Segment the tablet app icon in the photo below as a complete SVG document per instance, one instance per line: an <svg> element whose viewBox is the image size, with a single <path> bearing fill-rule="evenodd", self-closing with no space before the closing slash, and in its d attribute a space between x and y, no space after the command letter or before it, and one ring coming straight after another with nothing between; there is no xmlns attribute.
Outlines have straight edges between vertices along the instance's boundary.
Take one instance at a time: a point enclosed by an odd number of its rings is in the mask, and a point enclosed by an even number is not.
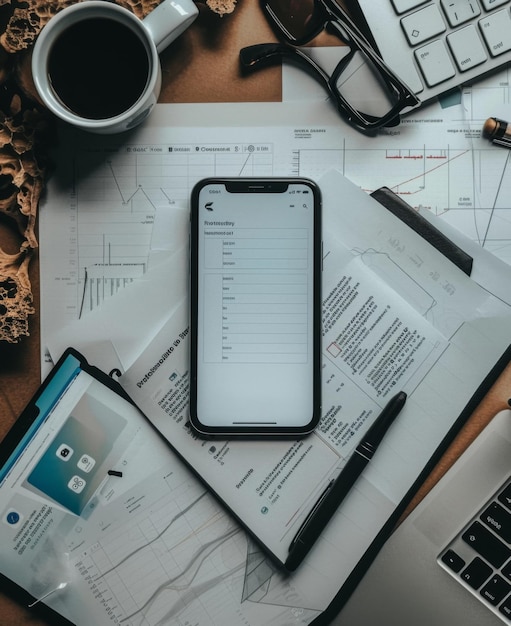
<svg viewBox="0 0 511 626"><path fill-rule="evenodd" d="M79 460L77 464L78 469L86 473L88 473L92 470L96 463L96 461L91 455L83 454Z"/></svg>
<svg viewBox="0 0 511 626"><path fill-rule="evenodd" d="M56 452L56 456L60 459L64 461L69 461L73 454L74 450L68 445L64 443L58 447L58 448Z"/></svg>
<svg viewBox="0 0 511 626"><path fill-rule="evenodd" d="M72 491L76 493L81 493L85 487L86 485L86 481L82 478L76 475L74 475L68 483L68 488Z"/></svg>
<svg viewBox="0 0 511 626"><path fill-rule="evenodd" d="M8 509L4 514L3 519L5 523L12 527L18 527L23 519L23 515L18 511L14 509Z"/></svg>

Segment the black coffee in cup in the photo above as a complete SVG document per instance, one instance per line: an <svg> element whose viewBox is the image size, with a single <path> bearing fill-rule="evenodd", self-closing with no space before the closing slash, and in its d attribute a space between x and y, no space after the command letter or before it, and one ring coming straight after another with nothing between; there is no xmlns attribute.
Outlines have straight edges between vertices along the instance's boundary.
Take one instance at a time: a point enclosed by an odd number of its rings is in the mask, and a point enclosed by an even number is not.
<svg viewBox="0 0 511 626"><path fill-rule="evenodd" d="M71 25L58 36L50 51L48 63L48 74L53 89L61 103L73 113L88 119L106 119L122 114L135 104L145 90L151 72L149 56L144 43L129 26L117 20L106 17L90 17Z"/></svg>

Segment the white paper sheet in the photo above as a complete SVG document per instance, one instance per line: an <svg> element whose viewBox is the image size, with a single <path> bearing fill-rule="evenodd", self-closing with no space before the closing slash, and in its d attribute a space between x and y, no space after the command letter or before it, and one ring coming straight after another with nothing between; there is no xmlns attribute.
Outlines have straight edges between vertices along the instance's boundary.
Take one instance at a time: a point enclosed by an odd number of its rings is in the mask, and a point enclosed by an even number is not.
<svg viewBox="0 0 511 626"><path fill-rule="evenodd" d="M408 402L369 467L297 572L284 580L256 550L262 570L266 571L264 598L255 593L249 597L265 610L257 613L263 621L253 618L252 624L267 624L270 617L280 624L285 605L303 613L302 623L308 623L334 596L450 427L479 383L511 339L510 309L443 258L435 249L334 171L319 180L325 201L324 217L326 246L324 276L324 300L333 302L331 294L346 274L363 281L367 294L374 286L374 298L382 305L387 292L382 276L410 298L410 285L421 279L426 284L411 305L395 293L391 305L415 321L418 332L428 332L428 342L422 343L423 361L410 369L395 367L394 377L409 394ZM167 320L156 335L146 328L153 340L121 379L136 401L182 454L216 487L217 492L242 517L256 521L254 528L282 559L293 532L275 533L275 515L283 514L285 520L294 505L297 521L305 515L330 476L334 475L385 401L392 386L379 386L379 381L363 381L359 372L350 371L350 358L340 361L334 346L342 326L341 317L327 326L324 349L324 417L316 433L301 443L270 442L263 447L255 443L200 440L192 436L187 425L187 301L170 308ZM402 279L398 282L389 270L389 259ZM356 223L372 225L360 234ZM140 282L125 289L139 293ZM369 265L365 262L368 249L374 252ZM435 307L423 306L426 294ZM292 589L294 602L283 601ZM186 266L186 253L182 253L182 262L175 267ZM414 349L413 338L404 348ZM504 317L488 318L490 313ZM238 540L232 549L240 550ZM315 473L306 470L313 464ZM355 220L352 211L359 208Z"/></svg>
<svg viewBox="0 0 511 626"><path fill-rule="evenodd" d="M318 101L306 104L159 105L147 125L117 139L64 134L58 168L41 211L42 345L51 347L54 355L71 342L89 355L93 363L107 370L132 366L151 340L159 347L157 339L184 327L175 323L186 281L186 221L180 211L186 210L189 191L195 180L212 175L305 175L319 181L330 205L343 205L331 230L342 240L357 231L355 217L361 226L374 225L368 241L361 237L346 248L357 253L359 264L389 282L439 333L448 346L413 390L398 426L378 451L378 461L372 464L298 572L291 578L282 577L250 543L248 560L257 559L264 574L252 593L232 601L257 603L253 624L282 623L291 616L307 624L327 606L416 474L417 467L423 465L482 378L509 342L510 325L508 317L490 318L506 309L487 293L495 290L485 276L489 266L483 263L479 281L487 290L481 290L466 278L455 276L455 292L442 260L442 280L435 281L439 291L424 288L424 270L435 256L422 265L419 255L406 255L395 232L385 234L378 209L375 219L357 215L348 195L339 192L337 175L321 177L334 166L365 191L388 185L412 205L461 228L468 236L493 250L499 235L499 254L509 261L508 240L501 223L493 238L494 216L481 201L480 180L485 180L484 192L504 195L511 177L494 176L499 160L492 147L474 145L460 108L431 107L376 138L364 138L344 125L329 102ZM327 358L325 368L338 384L361 391L353 381L348 382L333 358ZM376 411L379 406L372 398L360 404L361 392L344 410L358 417L368 405ZM389 271L389 264L374 262L401 250L398 274ZM337 431L324 426L324 438L332 450L339 450ZM223 446L210 453L216 463L237 455ZM335 466L335 454L325 456L325 474ZM173 238L166 238L159 225L172 223ZM379 244L374 254L368 254L374 236ZM101 350L98 362L93 358L99 343ZM334 398L328 416L336 413ZM510 275L500 266L504 281ZM278 495L266 489L265 498ZM506 222L507 212L498 213ZM67 326L67 335L58 335ZM175 252L173 264L169 252Z"/></svg>

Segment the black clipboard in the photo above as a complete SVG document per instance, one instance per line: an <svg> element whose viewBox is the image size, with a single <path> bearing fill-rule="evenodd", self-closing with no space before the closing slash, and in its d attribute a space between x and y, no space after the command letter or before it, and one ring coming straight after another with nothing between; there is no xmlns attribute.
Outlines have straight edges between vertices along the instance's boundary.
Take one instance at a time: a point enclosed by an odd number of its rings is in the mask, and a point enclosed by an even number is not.
<svg viewBox="0 0 511 626"><path fill-rule="evenodd" d="M448 259L466 274L470 276L472 271L473 263L473 258L453 242L438 229L410 206L399 196L386 187L382 187L369 194L377 201L432 245Z"/></svg>
<svg viewBox="0 0 511 626"><path fill-rule="evenodd" d="M364 554L339 590L336 596L325 611L311 623L315 626L327 625L336 617L355 589L395 527L398 521L417 492L454 440L482 400L488 393L504 370L511 362L511 344L503 352L501 356L482 381L419 475ZM420 235L467 275L471 275L473 264L473 258L458 246L387 187L383 187L370 194L378 202Z"/></svg>
<svg viewBox="0 0 511 626"><path fill-rule="evenodd" d="M60 612L46 604L46 600L70 590L70 597L80 596L79 604L87 607L87 601L74 591L77 574L60 572L56 548L53 552L45 547L45 542L53 543L53 536L59 536L63 514L81 523L94 513L98 505L95 495L105 480L122 480L124 465L121 461L122 450L137 436L158 446L154 453L164 459L171 453L168 444L139 410L117 381L90 363L75 349L67 348L0 444L0 492L1 536L0 578L3 590L19 603L52 624L73 626L75 622L70 620L65 602ZM131 477L141 464L135 455ZM72 600L69 612L77 613L76 603ZM71 389L80 376L76 393ZM30 562L30 552L35 546L34 557ZM112 623L106 613L104 623ZM76 479L83 479L84 484L77 484ZM40 591L34 592L40 581ZM50 585L52 575L56 579Z"/></svg>

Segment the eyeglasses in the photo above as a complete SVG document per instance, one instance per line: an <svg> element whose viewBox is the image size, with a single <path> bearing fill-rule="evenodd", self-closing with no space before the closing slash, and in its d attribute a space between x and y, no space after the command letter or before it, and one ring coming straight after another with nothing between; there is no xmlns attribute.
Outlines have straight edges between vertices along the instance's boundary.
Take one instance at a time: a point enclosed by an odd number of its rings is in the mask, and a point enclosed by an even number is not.
<svg viewBox="0 0 511 626"><path fill-rule="evenodd" d="M337 106L339 112L349 123L362 132L372 132L382 127L398 125L400 118L400 113L419 104L419 99L384 62L363 34L336 0L261 0L262 9L277 34L285 43L260 44L240 49L240 63L245 70L251 71L288 60L312 74L324 87ZM348 46L348 51L330 74L299 47L311 42L323 30L333 34Z"/></svg>

